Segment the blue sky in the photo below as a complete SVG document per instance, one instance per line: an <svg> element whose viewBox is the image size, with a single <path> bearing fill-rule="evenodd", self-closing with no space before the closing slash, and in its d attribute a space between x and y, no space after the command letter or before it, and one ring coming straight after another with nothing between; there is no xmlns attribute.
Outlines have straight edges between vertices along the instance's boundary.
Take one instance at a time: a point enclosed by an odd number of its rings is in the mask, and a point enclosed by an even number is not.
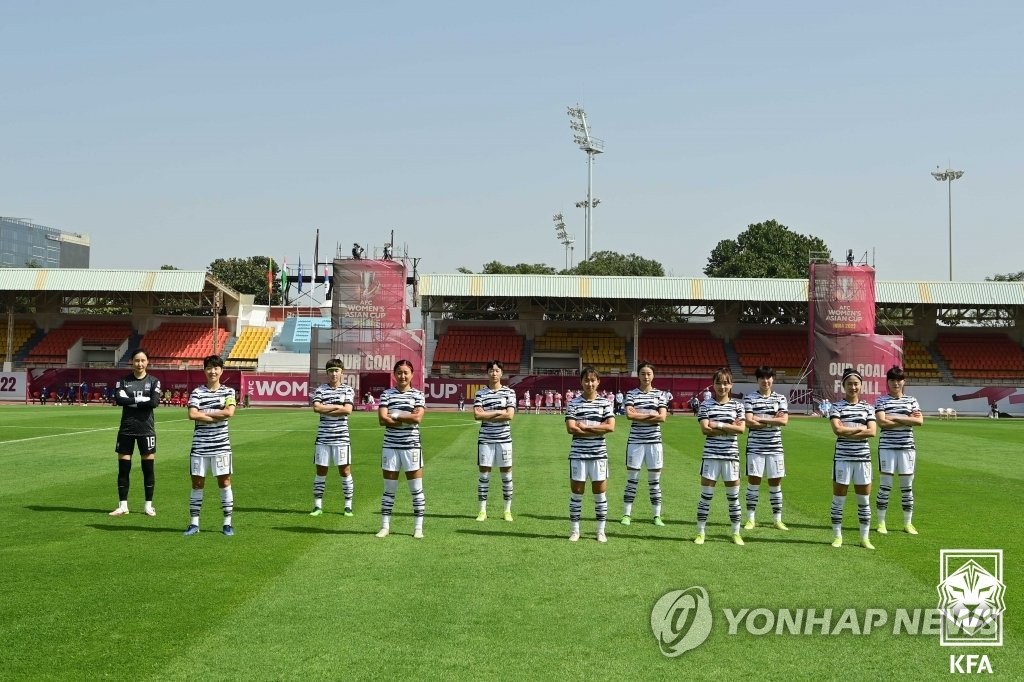
<svg viewBox="0 0 1024 682"><path fill-rule="evenodd" d="M443 273L492 261L565 264L565 250L555 237L552 214L562 212L583 256L583 214L573 203L586 197L586 155L573 144L566 107L580 102L607 150L595 162L593 249L633 253L660 261L672 276L699 276L717 241L735 237L751 223L774 218L798 232L822 237L838 260L850 247L876 264L879 279L948 279L947 187L928 175L938 165L967 171L953 186L954 279L977 281L991 274L1022 270L1024 59L1024 4L1013 2L520 2L380 2L0 2L0 79L5 96L0 112L0 213L92 236L92 267L203 269L216 257L264 255L311 262L315 229L321 229L321 257L355 242L381 247L394 228L399 250L420 258L420 272Z"/></svg>

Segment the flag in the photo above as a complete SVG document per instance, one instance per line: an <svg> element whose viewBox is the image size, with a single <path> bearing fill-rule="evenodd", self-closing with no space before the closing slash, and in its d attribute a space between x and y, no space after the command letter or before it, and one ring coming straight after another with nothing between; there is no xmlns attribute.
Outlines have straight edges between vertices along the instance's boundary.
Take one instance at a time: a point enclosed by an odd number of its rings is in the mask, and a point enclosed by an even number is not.
<svg viewBox="0 0 1024 682"><path fill-rule="evenodd" d="M303 289L303 272L302 268L301 255L300 255L298 260L297 279L297 283L298 291L301 293Z"/></svg>
<svg viewBox="0 0 1024 682"><path fill-rule="evenodd" d="M267 276L268 292L268 305L272 304L273 275L273 260L269 257L267 258L268 264Z"/></svg>
<svg viewBox="0 0 1024 682"><path fill-rule="evenodd" d="M283 259L283 264L280 273L281 290L283 296L287 293L288 287L287 260L285 256Z"/></svg>

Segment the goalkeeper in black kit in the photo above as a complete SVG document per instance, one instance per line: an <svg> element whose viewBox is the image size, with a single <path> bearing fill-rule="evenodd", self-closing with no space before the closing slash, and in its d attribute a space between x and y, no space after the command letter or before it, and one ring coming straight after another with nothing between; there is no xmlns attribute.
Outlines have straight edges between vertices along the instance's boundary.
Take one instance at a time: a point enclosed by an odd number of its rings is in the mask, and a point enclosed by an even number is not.
<svg viewBox="0 0 1024 682"><path fill-rule="evenodd" d="M144 513L148 516L155 516L156 512L152 502L155 485L155 464L156 440L154 410L160 403L161 391L160 381L147 373L148 353L140 348L132 354L132 372L119 380L114 387L114 402L123 408L115 448L118 458L118 476L117 481L119 505L109 516L120 516L129 514L128 499L132 455L136 445L139 449L143 474L145 500Z"/></svg>

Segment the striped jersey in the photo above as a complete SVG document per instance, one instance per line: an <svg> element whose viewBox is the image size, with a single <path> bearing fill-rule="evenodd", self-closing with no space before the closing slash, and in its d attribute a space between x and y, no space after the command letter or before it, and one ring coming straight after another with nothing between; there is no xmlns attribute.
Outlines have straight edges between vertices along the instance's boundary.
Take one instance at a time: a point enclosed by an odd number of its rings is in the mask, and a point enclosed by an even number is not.
<svg viewBox="0 0 1024 682"><path fill-rule="evenodd" d="M230 454L230 445L228 427L228 419L214 422L195 422L192 444L191 455L196 456L208 456ZM222 409L237 402L234 389L221 385L214 391L204 385L193 390L187 404L188 408L196 408L203 413Z"/></svg>
<svg viewBox="0 0 1024 682"><path fill-rule="evenodd" d="M348 445L350 442L348 416L340 416L321 414L316 436L315 443L326 445ZM320 403L324 405L353 405L355 397L353 387L343 384L334 389L328 384L322 384L315 390L312 400L313 404Z"/></svg>
<svg viewBox="0 0 1024 682"><path fill-rule="evenodd" d="M473 405L485 411L503 411L510 407L515 409L516 403L516 396L514 390L507 386L500 386L496 391L485 385L475 393ZM511 427L509 421L481 421L478 439L478 443L511 443Z"/></svg>
<svg viewBox="0 0 1024 682"><path fill-rule="evenodd" d="M574 420L586 426L587 422L595 424L604 422L615 417L612 404L608 399L598 395L592 400L586 400L581 393L570 401L567 407L565 421ZM573 435L570 448L569 459L607 459L607 446L603 435L597 435L579 436Z"/></svg>
<svg viewBox="0 0 1024 682"><path fill-rule="evenodd" d="M625 397L625 403L626 408L631 406L636 410L642 413L656 414L667 407L665 393L651 386L649 392L643 392L638 388L630 390ZM636 421L631 421L630 430L627 443L632 444L656 444L662 442L661 429L660 423L652 423Z"/></svg>
<svg viewBox="0 0 1024 682"><path fill-rule="evenodd" d="M737 420L744 419L744 406L740 401L730 398L724 403L719 403L713 399L704 401L699 407L697 417L698 422L705 420L712 422L724 422L732 424ZM738 434L722 435L706 436L702 457L706 459L716 459L739 460Z"/></svg>
<svg viewBox="0 0 1024 682"><path fill-rule="evenodd" d="M875 421L874 409L868 402L862 401L852 404L843 399L832 404L829 419L839 419L844 426L865 426L870 422ZM870 462L871 457L870 444L868 440L849 439L839 436L836 442L834 459L838 461L861 461Z"/></svg>
<svg viewBox="0 0 1024 682"><path fill-rule="evenodd" d="M889 395L882 395L877 399L874 409L876 413L883 412L888 416L893 415L908 417L915 412L920 412L920 406L917 400L910 396L904 395L900 398L895 398ZM915 440L913 430L911 426L900 426L895 428L881 431L879 439L879 447L890 449L915 449Z"/></svg>
<svg viewBox="0 0 1024 682"><path fill-rule="evenodd" d="M417 407L425 408L425 398L422 392L414 388L410 388L403 392L393 388L387 388L381 396L378 409L387 409L390 414L396 411L411 414ZM421 447L419 424L402 424L396 427L385 426L383 447L390 449L417 449Z"/></svg>
<svg viewBox="0 0 1024 682"><path fill-rule="evenodd" d="M771 456L779 456L783 455L781 428L777 425L761 429L748 429L748 435L746 449L748 454ZM772 392L767 396L762 395L759 391L755 391L744 397L744 408L746 414L751 414L756 418L764 417L769 418L773 417L780 412L788 413L788 401L786 397L776 392Z"/></svg>

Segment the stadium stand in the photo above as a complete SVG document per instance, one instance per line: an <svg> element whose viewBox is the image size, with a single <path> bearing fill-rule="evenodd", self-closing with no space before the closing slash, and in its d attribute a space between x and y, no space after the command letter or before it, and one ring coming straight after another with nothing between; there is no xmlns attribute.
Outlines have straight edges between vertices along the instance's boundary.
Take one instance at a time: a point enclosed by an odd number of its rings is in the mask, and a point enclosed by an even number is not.
<svg viewBox="0 0 1024 682"><path fill-rule="evenodd" d="M943 378L940 371L927 348L919 342L904 338L904 368L909 378L914 379L938 379Z"/></svg>
<svg viewBox="0 0 1024 682"><path fill-rule="evenodd" d="M519 374L524 339L514 329L503 327L485 328L451 326L438 340L432 365L432 373L471 374L482 374L484 364L492 359L503 362L505 375Z"/></svg>
<svg viewBox="0 0 1024 682"><path fill-rule="evenodd" d="M954 377L958 379L1007 380L1018 381L1024 379L1024 350L1004 333L940 333L936 340L936 349L940 352Z"/></svg>
<svg viewBox="0 0 1024 682"><path fill-rule="evenodd" d="M84 346L118 346L128 340L133 332L130 322L114 322L108 321L100 322L68 321L62 326L49 332L31 349L26 357L26 361L35 365L61 365L68 364L68 351L80 340Z"/></svg>
<svg viewBox="0 0 1024 682"><path fill-rule="evenodd" d="M148 352L151 366L202 367L202 359L212 353L213 343L213 329L207 325L183 323L164 323L159 327L146 333L143 337L140 345ZM224 349L230 334L226 329L218 328L217 349Z"/></svg>
<svg viewBox="0 0 1024 682"><path fill-rule="evenodd" d="M641 335L638 347L638 357L654 363L659 375L694 375L705 376L728 364L723 342L711 335L710 331L704 330L649 330Z"/></svg>
<svg viewBox="0 0 1024 682"><path fill-rule="evenodd" d="M808 363L808 336L806 331L745 330L733 342L744 375L753 376L757 368L764 365L773 367L778 374L783 374L795 378L800 376Z"/></svg>
<svg viewBox="0 0 1024 682"><path fill-rule="evenodd" d="M246 326L231 349L225 362L225 367L239 369L256 369L259 355L267 350L269 346L275 330L269 327Z"/></svg>
<svg viewBox="0 0 1024 682"><path fill-rule="evenodd" d="M14 321L12 341L12 356L16 358L38 331L38 329L32 321L21 320ZM0 357L5 363L13 359L6 356L6 344L2 344L0 348Z"/></svg>
<svg viewBox="0 0 1024 682"><path fill-rule="evenodd" d="M549 330L543 335L536 337L533 345L535 353L578 353L583 366L592 365L601 374L627 373L626 352L625 340L616 334L613 329L571 329L555 328Z"/></svg>

